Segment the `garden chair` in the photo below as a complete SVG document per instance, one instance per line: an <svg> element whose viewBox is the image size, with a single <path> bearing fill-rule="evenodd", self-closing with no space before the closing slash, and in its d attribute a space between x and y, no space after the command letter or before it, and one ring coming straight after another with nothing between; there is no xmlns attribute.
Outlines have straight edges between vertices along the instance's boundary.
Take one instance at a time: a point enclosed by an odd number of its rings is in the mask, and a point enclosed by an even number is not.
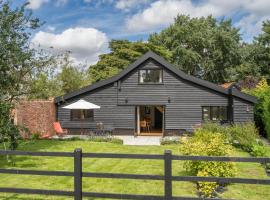
<svg viewBox="0 0 270 200"><path fill-rule="evenodd" d="M58 122L54 122L53 125L53 127L55 131L57 136L61 137L68 134L68 130L66 129L62 129L61 124Z"/></svg>

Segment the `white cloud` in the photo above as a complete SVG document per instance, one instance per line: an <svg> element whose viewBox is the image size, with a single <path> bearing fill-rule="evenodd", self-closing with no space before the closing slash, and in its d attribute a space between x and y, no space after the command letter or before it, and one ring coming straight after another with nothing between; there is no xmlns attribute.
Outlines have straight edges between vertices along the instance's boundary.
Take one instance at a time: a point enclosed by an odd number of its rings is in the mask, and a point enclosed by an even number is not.
<svg viewBox="0 0 270 200"><path fill-rule="evenodd" d="M55 31L55 27L54 26L50 26L50 25L46 27L47 30L51 32Z"/></svg>
<svg viewBox="0 0 270 200"><path fill-rule="evenodd" d="M30 9L35 10L39 9L42 5L51 1L52 0L28 0L29 4L27 7ZM54 3L55 1L55 5L59 7L59 6L63 6L69 1L67 0L55 0Z"/></svg>
<svg viewBox="0 0 270 200"><path fill-rule="evenodd" d="M67 5L68 0L57 0L55 4L56 6L60 7L65 5L66 3Z"/></svg>
<svg viewBox="0 0 270 200"><path fill-rule="evenodd" d="M150 2L152 0L118 0L115 5L115 7L122 10L127 11L131 8L135 6L137 6L141 4L145 4Z"/></svg>
<svg viewBox="0 0 270 200"><path fill-rule="evenodd" d="M28 3L29 1L29 5L27 7L30 9L34 10L38 9L44 4L50 1L48 0L29 0Z"/></svg>
<svg viewBox="0 0 270 200"><path fill-rule="evenodd" d="M56 34L40 31L36 34L32 40L33 45L37 47L38 46L41 48L46 49L50 51L54 54L59 54L63 53L67 51L71 51L71 57L77 62L83 63L86 62L90 64L96 63L98 59L98 55L107 51L108 45L108 39L105 33L93 28L82 28L78 27L76 28L71 28L67 29L60 34Z"/></svg>
<svg viewBox="0 0 270 200"><path fill-rule="evenodd" d="M261 27L261 21L269 17L270 0L228 0L224 1L210 0L206 0L199 2L193 3L197 1L187 0L157 0L149 5L147 8L134 14L134 15L128 18L126 22L126 27L127 31L132 32L145 32L154 31L159 29L172 23L174 19L178 14L182 14L189 15L192 17L198 17L212 15L215 17L231 17L235 14L239 14L244 15L239 21L236 25L245 31L250 31L254 34L256 34L260 31Z"/></svg>

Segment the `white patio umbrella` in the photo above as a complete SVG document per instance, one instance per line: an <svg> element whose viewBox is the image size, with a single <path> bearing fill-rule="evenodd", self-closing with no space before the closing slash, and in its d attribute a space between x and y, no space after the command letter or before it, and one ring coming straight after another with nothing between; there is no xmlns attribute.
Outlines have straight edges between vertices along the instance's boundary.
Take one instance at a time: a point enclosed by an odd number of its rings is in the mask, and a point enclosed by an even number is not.
<svg viewBox="0 0 270 200"><path fill-rule="evenodd" d="M100 106L94 104L89 102L82 99L81 99L77 101L68 105L63 107L63 108L68 109L75 110L79 109L83 110L87 110L100 109ZM81 134L82 132L82 126L81 128Z"/></svg>
<svg viewBox="0 0 270 200"><path fill-rule="evenodd" d="M62 108L71 109L100 109L100 106L94 104L89 102L82 99L81 99L77 101Z"/></svg>

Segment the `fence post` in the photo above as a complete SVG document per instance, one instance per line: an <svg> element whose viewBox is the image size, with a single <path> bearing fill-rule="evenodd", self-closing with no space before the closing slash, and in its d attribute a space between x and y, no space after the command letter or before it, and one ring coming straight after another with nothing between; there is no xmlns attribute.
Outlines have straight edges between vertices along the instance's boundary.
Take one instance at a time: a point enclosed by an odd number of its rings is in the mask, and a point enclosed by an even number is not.
<svg viewBox="0 0 270 200"><path fill-rule="evenodd" d="M78 148L74 150L74 200L82 200L82 149L81 149Z"/></svg>
<svg viewBox="0 0 270 200"><path fill-rule="evenodd" d="M170 150L165 150L164 155L164 175L165 179L164 188L165 200L172 200L172 154Z"/></svg>

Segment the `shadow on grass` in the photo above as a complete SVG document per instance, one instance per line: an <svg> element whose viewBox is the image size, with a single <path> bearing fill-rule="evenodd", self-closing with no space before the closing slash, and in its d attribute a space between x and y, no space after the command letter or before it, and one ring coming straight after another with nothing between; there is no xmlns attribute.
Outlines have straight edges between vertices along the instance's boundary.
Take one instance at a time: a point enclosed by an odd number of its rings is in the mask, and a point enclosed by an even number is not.
<svg viewBox="0 0 270 200"><path fill-rule="evenodd" d="M57 146L61 146L62 145L61 141L53 140L22 140L20 141L19 142L19 147L15 150L24 151L35 151L33 152L40 151L48 151L48 149L51 151L53 151L51 147L53 147L57 150ZM15 167L18 165L15 163L20 163L19 166L21 168L30 168L38 166L39 165L35 162L31 162L31 160L35 159L37 157L29 156L17 156L11 155L13 156L0 156L0 167ZM0 149L3 149L3 147L4 146L0 145Z"/></svg>

